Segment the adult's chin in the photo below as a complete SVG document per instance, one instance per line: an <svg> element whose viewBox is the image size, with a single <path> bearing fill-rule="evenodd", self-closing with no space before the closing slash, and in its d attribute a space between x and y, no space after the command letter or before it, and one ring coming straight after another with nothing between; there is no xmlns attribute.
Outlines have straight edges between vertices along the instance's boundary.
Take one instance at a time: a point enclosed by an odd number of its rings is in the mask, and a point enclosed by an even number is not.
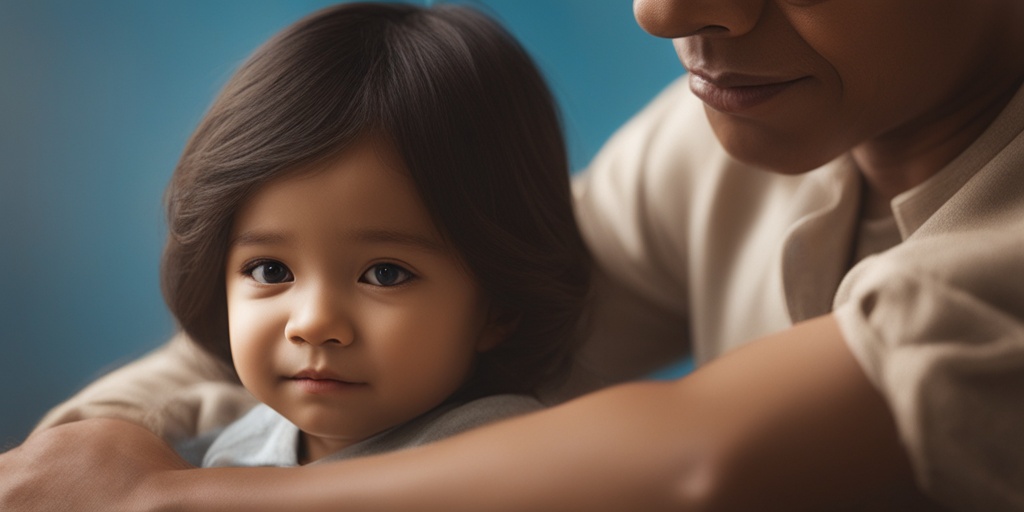
<svg viewBox="0 0 1024 512"><path fill-rule="evenodd" d="M788 175L799 175L816 169L841 156L850 149L848 145L827 136L827 131L803 130L795 130L770 126L764 123L719 112L706 106L707 115L714 132L724 149L735 159L765 171Z"/></svg>

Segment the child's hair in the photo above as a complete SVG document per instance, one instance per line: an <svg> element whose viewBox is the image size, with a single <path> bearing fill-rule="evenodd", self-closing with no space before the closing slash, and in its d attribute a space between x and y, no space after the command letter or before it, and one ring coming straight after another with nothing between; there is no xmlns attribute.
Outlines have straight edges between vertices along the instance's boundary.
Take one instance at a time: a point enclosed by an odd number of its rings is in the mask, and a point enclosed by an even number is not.
<svg viewBox="0 0 1024 512"><path fill-rule="evenodd" d="M166 194L170 230L162 264L162 282L165 298L184 331L209 352L230 364L225 285L225 259L234 215L242 203L261 186L294 170L333 157L364 135L380 136L399 153L433 220L496 307L514 328L503 344L479 356L477 367L463 391L474 396L502 392L530 392L565 368L577 338L589 282L590 260L573 217L566 154L555 104L537 68L511 35L484 15L464 7L441 6L428 9L404 4L345 4L318 11L281 32L256 51L226 85L187 144Z"/></svg>

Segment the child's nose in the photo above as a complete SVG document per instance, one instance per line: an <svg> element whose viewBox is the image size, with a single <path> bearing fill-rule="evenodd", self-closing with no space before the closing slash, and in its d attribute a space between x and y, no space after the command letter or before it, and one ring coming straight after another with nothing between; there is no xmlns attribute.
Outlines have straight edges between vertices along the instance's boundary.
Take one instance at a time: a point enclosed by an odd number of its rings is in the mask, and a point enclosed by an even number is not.
<svg viewBox="0 0 1024 512"><path fill-rule="evenodd" d="M336 293L328 289L314 289L298 295L285 329L285 338L294 343L305 343L313 345L336 344L344 346L350 345L354 339L354 330L345 306Z"/></svg>

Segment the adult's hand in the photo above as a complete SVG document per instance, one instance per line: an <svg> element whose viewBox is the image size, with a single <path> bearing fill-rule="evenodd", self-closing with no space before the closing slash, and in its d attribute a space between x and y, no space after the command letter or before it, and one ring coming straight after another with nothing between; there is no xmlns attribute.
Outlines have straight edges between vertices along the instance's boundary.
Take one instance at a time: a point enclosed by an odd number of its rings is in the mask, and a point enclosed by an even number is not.
<svg viewBox="0 0 1024 512"><path fill-rule="evenodd" d="M0 455L0 510L15 510L20 512L90 510L145 510L150 508L146 488L147 481L168 471L190 468L165 442L141 426L123 420L105 419L89 419L47 429L33 434L19 447Z"/></svg>

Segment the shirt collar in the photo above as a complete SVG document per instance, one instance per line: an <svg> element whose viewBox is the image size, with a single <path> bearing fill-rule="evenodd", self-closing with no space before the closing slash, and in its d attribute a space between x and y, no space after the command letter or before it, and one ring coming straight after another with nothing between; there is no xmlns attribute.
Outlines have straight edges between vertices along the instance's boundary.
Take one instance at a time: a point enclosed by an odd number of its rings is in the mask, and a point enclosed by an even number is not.
<svg viewBox="0 0 1024 512"><path fill-rule="evenodd" d="M891 205L901 236L905 240L913 234L968 181L1024 130L1024 86L1018 91L999 115L974 143L937 173L919 185L898 195L892 200Z"/></svg>

